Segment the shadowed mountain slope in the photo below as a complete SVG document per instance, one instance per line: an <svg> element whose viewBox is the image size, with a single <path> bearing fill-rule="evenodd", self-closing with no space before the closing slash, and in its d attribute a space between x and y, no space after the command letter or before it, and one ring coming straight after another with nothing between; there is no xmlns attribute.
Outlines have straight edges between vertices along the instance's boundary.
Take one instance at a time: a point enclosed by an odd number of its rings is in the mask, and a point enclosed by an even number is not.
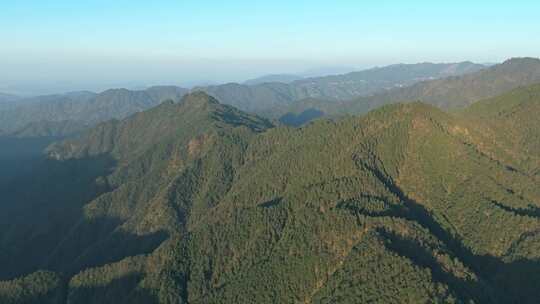
<svg viewBox="0 0 540 304"><path fill-rule="evenodd" d="M66 279L66 303L290 303L410 303L429 302L452 303L536 303L540 269L539 177L532 168L535 160L524 156L539 154L535 145L513 146L507 141L486 131L532 120L537 109L536 86L483 102L462 112L450 114L420 102L384 106L361 117L349 117L338 121L318 120L300 128L274 127L265 120L221 104L204 93L189 94L180 105L168 102L120 121L106 122L76 138L50 145L48 165L58 168L54 183L67 185L77 196L54 199L70 193L32 183L23 184L27 203L36 200L32 193L42 200L41 213L33 213L32 222L26 216L37 207L15 204L19 198L13 186L3 192L13 197L12 204L2 204L0 238L2 265L12 265L0 273L6 280L45 268L62 274ZM501 113L516 113L500 123L490 118ZM539 131L523 129L524 142ZM65 212L68 205L74 211L70 218L54 212ZM5 287L0 294L13 297ZM83 171L89 178L77 177Z"/></svg>
<svg viewBox="0 0 540 304"><path fill-rule="evenodd" d="M229 84L205 87L201 89L214 96L224 103L232 105L246 111L266 114L270 114L274 117L280 117L272 112L293 104L299 100L313 98L333 101L338 100L350 99L360 96L366 96L397 87L408 86L421 81L476 72L486 67L469 62L462 63L442 64L425 63L415 64L401 64L338 75L308 78L295 81L288 84L275 82L269 83L260 83L249 86L237 84Z"/></svg>

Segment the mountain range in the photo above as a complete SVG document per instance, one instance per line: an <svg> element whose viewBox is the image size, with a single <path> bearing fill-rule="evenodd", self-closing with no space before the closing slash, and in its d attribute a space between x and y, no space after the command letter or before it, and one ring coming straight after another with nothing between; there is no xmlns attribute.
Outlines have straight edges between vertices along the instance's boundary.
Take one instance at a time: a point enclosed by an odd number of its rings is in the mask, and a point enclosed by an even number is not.
<svg viewBox="0 0 540 304"><path fill-rule="evenodd" d="M242 110L278 120L283 123L297 126L316 118L326 115L332 117L365 112L385 104L407 101L419 100L444 108L456 108L463 107L483 98L492 97L517 87L530 85L540 81L540 60L533 58L514 58L497 65L488 67L467 62L455 64L433 64L427 63L408 65L402 64L339 75L297 80L290 83L268 82L250 85L232 83L198 88L194 89L204 91L226 104L232 105ZM167 99L178 101L190 90L173 86L160 86L138 91L122 89L111 89L98 94L90 92L75 92L59 95L40 96L31 98L19 98L7 95L0 104L0 130L4 135L21 136L32 136L32 130L36 130L35 136L43 135L47 130L50 136L64 136L76 133L82 129L110 119L122 119L134 113L148 109ZM61 126L66 124L70 125L69 129Z"/></svg>
<svg viewBox="0 0 540 304"><path fill-rule="evenodd" d="M267 75L252 79L246 81L242 84L249 85L255 85L267 83L275 83L273 82L285 83L287 84L295 81L303 79L304 77L292 74L269 74L271 75Z"/></svg>
<svg viewBox="0 0 540 304"><path fill-rule="evenodd" d="M401 102L420 101L431 104L444 109L462 108L479 100L499 95L512 89L533 84L540 82L540 60L536 58L512 58L500 64L494 65L476 72L443 78L418 82L412 85L390 89L367 96L363 96L347 100L332 100L317 98L310 98L298 101L286 107L277 107L272 111L268 112L267 117L279 118L284 115L301 115L305 111L311 112L316 111L324 113L318 116L327 115L333 117L351 114L362 114L386 104ZM296 123L305 123L306 121Z"/></svg>
<svg viewBox="0 0 540 304"><path fill-rule="evenodd" d="M238 84L234 83L196 88L195 91L202 90L217 98L222 102L236 107L242 110L275 118L273 114L287 108L302 99L309 98L327 99L333 101L368 95L395 87L407 86L419 81L473 72L484 68L484 66L467 62L453 64L435 64L427 63L406 65L402 64L333 76L303 79L289 83L267 82L250 85ZM33 135L28 131L33 129L40 130L47 129L61 133L50 133L54 136L63 136L72 134L60 132L72 129L50 128L51 124L61 124L67 121L83 126L88 126L111 119L122 119L134 113L151 108L168 99L177 101L190 90L172 86L162 86L136 91L121 89L112 89L98 94L90 92L79 92L19 99L6 108L0 107L0 129L5 134L18 134ZM24 128L25 132L20 131Z"/></svg>
<svg viewBox="0 0 540 304"><path fill-rule="evenodd" d="M302 79L288 83L264 83L248 86L234 83L198 88L217 98L223 103L232 105L246 111L265 115L274 109L293 105L296 101L308 98L316 98L326 100L344 100L356 97L369 95L396 87L407 86L423 80L434 79L455 75L460 75L481 70L486 66L466 62L461 63L445 64L422 63L418 64L402 64L339 75Z"/></svg>
<svg viewBox="0 0 540 304"><path fill-rule="evenodd" d="M111 89L98 94L90 92L76 92L58 95L41 96L18 100L18 106L0 112L0 129L9 134L20 134L31 129L43 129L52 124L63 124L67 122L80 125L94 125L105 120L124 118L134 113L145 110L157 105L162 101L170 99L178 101L189 90L171 86L159 86L140 91L132 91L125 89ZM69 135L61 132L51 136L60 136Z"/></svg>
<svg viewBox="0 0 540 304"><path fill-rule="evenodd" d="M168 101L123 119L101 123L76 137L56 142L46 148L46 157L34 159L32 174L20 176L0 185L3 201L0 207L0 281L0 302L5 303L426 303L537 303L540 274L540 134L540 85L517 88L451 112L420 102L400 103L382 106L362 116L350 116L335 120L319 119L299 128L276 126L273 122L222 103L203 92L188 93L180 102Z"/></svg>
<svg viewBox="0 0 540 304"><path fill-rule="evenodd" d="M2 93L0 93L0 102L10 102L18 99L20 97L16 97L18 96Z"/></svg>
<svg viewBox="0 0 540 304"><path fill-rule="evenodd" d="M348 72L354 68L345 68L325 69L309 71L301 75L289 74L272 74L263 76L245 81L244 84L253 85L276 82L285 83L290 83L295 82L306 85L311 84L312 86L337 85L341 84L342 88L354 83L364 82L366 84L370 82L375 83L380 82L389 86L404 86L408 83L413 83L421 79L425 80L429 79L460 75L477 71L487 66L468 62L460 62L462 63L444 64L423 63L417 64L398 64L359 71ZM377 86L370 90L377 91ZM356 96L356 92L353 91L351 95Z"/></svg>

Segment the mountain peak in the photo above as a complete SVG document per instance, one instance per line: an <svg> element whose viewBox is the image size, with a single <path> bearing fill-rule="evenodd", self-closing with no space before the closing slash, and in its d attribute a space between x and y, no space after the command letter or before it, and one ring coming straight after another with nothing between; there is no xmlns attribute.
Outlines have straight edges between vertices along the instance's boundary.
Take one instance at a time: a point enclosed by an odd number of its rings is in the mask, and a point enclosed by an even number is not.
<svg viewBox="0 0 540 304"><path fill-rule="evenodd" d="M219 101L213 97L202 91L196 91L185 95L182 99L182 104L186 105L199 106L213 104L219 104Z"/></svg>

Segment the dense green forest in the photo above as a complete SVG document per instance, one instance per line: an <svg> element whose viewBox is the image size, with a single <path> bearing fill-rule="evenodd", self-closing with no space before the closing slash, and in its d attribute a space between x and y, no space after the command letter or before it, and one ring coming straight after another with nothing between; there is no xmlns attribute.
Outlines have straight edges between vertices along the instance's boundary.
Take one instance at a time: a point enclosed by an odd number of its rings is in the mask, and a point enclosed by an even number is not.
<svg viewBox="0 0 540 304"><path fill-rule="evenodd" d="M124 119L105 122L77 136L47 146L44 157L34 159L31 172L0 182L0 303L539 303L540 276L540 85L517 89L449 113L421 102L386 105L361 116L349 116L334 120L318 119L298 128L276 126L273 122L220 103L201 91L186 95L180 103L167 102Z"/></svg>

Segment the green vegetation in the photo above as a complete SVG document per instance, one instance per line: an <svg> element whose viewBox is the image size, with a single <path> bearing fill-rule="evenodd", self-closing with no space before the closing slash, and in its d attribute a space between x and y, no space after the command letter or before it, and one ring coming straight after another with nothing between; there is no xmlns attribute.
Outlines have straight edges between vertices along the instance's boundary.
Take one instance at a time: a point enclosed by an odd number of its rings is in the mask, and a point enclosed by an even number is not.
<svg viewBox="0 0 540 304"><path fill-rule="evenodd" d="M299 128L275 127L268 121L221 104L204 93L188 94L181 103L167 102L123 120L103 123L75 138L52 144L47 150L48 155L32 177L23 177L0 189L8 202L0 206L0 264L10 266L0 269L1 286L0 290L13 290L6 299L22 299L16 288L40 269L56 272L59 281L37 280L29 296L39 301L42 294L70 303L537 303L540 284L540 214L538 116L540 112L540 87L532 85L480 103L463 111L449 113L419 102L384 106L361 117L348 117L334 121L319 119Z"/></svg>
<svg viewBox="0 0 540 304"><path fill-rule="evenodd" d="M7 282L0 281L0 302L4 304L18 304L22 303L27 304L57 304L64 303L64 287L61 279L55 273L44 271L38 271L25 277Z"/></svg>
<svg viewBox="0 0 540 304"><path fill-rule="evenodd" d="M403 87L393 88L383 92L375 92L370 96L351 97L349 101L341 101L334 104L322 98L316 102L312 102L274 109L271 114L279 116L289 112L298 113L308 109L320 110L330 117L342 116L348 114L357 114L366 113L383 105L401 102L420 101L445 109L463 108L479 100L497 96L516 88L532 85L540 82L540 60L535 58L514 58L497 65L474 72L462 75L453 75L445 78L423 81Z"/></svg>
<svg viewBox="0 0 540 304"><path fill-rule="evenodd" d="M92 125L111 119L122 119L134 113L148 109L157 105L164 100L173 100L178 101L189 90L176 87L162 86L149 88L143 91L132 91L124 89L111 89L98 94L87 92L77 92L58 95L39 96L26 99L20 99L10 104L14 104L6 109L0 108L0 128L6 135L31 136L40 136L45 132L49 132L49 136L61 136L70 135L79 131L85 126Z"/></svg>
<svg viewBox="0 0 540 304"><path fill-rule="evenodd" d="M444 108L458 108L467 106L477 101L482 99L496 96L512 89L533 84L540 82L540 60L535 58L515 58L505 61L505 62L477 72L457 77L452 77L423 82L405 88L394 90L368 100L372 107L376 103L387 102L391 100L399 102L403 101L418 100Z"/></svg>
<svg viewBox="0 0 540 304"><path fill-rule="evenodd" d="M428 63L390 66L341 75L302 79L288 84L275 82L246 85L232 83L198 88L217 98L222 102L252 113L264 114L275 119L286 113L289 106L299 100L310 98L316 98L334 101L368 95L397 86L405 86L424 80L474 72L484 67L470 62L452 64L432 64ZM83 129L111 119L123 119L133 114L156 106L163 101L168 100L178 101L190 90L173 86L155 86L144 90L136 91L124 89L111 89L98 94L90 92L76 92L59 95L52 95L18 99L14 96L0 94L0 134L14 136L67 136L77 133Z"/></svg>
<svg viewBox="0 0 540 304"><path fill-rule="evenodd" d="M451 64L434 64L430 63L410 64L400 64L337 75L301 79L290 83L267 82L252 85L228 84L199 88L219 99L223 103L232 105L242 110L265 115L272 118L277 118L287 113L289 107L296 107L297 101L308 99L320 99L329 102L332 107L334 102L356 98L360 96L367 96L397 87L409 86L418 82L425 80L455 76L471 73L481 70L485 66L467 62Z"/></svg>

